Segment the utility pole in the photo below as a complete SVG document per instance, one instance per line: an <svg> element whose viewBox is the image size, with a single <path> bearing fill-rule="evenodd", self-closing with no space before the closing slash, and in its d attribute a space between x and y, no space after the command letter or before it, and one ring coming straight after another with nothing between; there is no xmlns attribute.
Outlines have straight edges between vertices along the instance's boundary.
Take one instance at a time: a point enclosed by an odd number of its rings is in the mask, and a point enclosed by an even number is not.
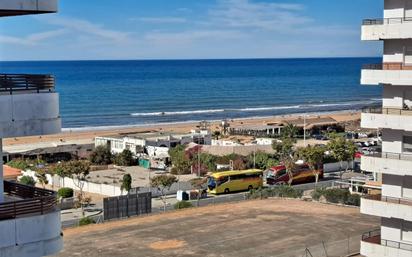
<svg viewBox="0 0 412 257"><path fill-rule="evenodd" d="M304 147L306 147L306 112L304 115Z"/></svg>

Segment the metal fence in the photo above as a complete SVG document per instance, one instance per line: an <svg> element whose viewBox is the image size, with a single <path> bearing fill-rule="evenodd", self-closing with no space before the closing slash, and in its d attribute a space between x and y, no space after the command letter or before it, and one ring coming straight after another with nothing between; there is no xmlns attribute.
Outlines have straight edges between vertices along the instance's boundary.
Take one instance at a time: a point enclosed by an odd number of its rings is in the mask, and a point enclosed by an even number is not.
<svg viewBox="0 0 412 257"><path fill-rule="evenodd" d="M151 213L152 205L151 201L152 197L151 192L147 193L144 193L127 195L123 196L115 197L104 198L103 202L104 216L104 220L108 220L125 218L133 216L138 216L138 215Z"/></svg>
<svg viewBox="0 0 412 257"><path fill-rule="evenodd" d="M304 245L300 246L293 247L295 250L285 252L271 255L273 257L339 257L352 256L358 254L360 251L360 244L362 235L348 235L346 239L336 240L337 241L327 240L323 241L313 244L308 243L305 247Z"/></svg>

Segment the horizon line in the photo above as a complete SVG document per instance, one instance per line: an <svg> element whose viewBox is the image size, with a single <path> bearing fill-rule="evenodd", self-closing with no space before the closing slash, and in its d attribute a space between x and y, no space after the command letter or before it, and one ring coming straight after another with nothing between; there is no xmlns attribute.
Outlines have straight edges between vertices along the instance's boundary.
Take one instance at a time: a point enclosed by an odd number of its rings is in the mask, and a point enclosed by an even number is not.
<svg viewBox="0 0 412 257"><path fill-rule="evenodd" d="M380 56L349 56L345 57L341 56L335 57L254 57L248 58L244 57L234 58L180 58L182 59L176 58L177 59L171 58L158 58L136 59L67 59L45 60L0 60L0 62L74 62L107 61L213 61L236 60L279 60L302 59L351 59L374 58L383 58Z"/></svg>

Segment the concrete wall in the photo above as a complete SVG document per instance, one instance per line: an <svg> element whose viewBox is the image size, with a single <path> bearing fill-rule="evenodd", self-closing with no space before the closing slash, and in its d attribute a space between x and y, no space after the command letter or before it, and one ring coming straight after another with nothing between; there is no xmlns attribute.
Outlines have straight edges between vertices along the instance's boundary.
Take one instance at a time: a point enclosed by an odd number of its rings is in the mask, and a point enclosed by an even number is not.
<svg viewBox="0 0 412 257"><path fill-rule="evenodd" d="M363 69L361 73L361 84L366 85L373 85L386 84L404 86L412 86L412 70L375 70ZM412 32L412 26L411 29Z"/></svg>
<svg viewBox="0 0 412 257"><path fill-rule="evenodd" d="M396 86L384 86L383 89L383 107L390 108L397 108L402 109L404 104L405 104L412 107L412 89L411 91L408 87Z"/></svg>
<svg viewBox="0 0 412 257"><path fill-rule="evenodd" d="M382 158L366 156L362 156L361 161L361 169L365 171L396 175L399 176L412 175L412 161L409 161L393 159Z"/></svg>
<svg viewBox="0 0 412 257"><path fill-rule="evenodd" d="M35 93L31 94L0 95L0 138L15 137L37 135L42 135L59 133L61 130L61 122L59 110L59 95L56 93Z"/></svg>
<svg viewBox="0 0 412 257"><path fill-rule="evenodd" d="M60 211L53 212L54 213L10 220L0 221L0 257L11 257L15 256L24 257L32 257L49 255L59 252L63 247L63 240L60 234L61 230Z"/></svg>
<svg viewBox="0 0 412 257"><path fill-rule="evenodd" d="M404 115L381 114L367 113L362 113L361 117L361 127L365 128L374 129L394 129L401 130L412 131L412 116Z"/></svg>
<svg viewBox="0 0 412 257"><path fill-rule="evenodd" d="M83 184L83 191L86 192L104 195L109 196L118 196L123 194L119 186L110 185L93 183L92 182L84 181ZM57 175L53 175L47 174L48 184L57 187L67 187L71 188L75 190L79 190L77 185L79 185L77 180L69 178L62 178ZM22 174L24 176L31 176L37 182L37 178L34 171L27 170L29 171L23 171Z"/></svg>
<svg viewBox="0 0 412 257"><path fill-rule="evenodd" d="M0 10L9 10L30 11L41 11L52 12L56 12L58 7L58 1L56 0L12 0L14 1L6 0L1 0L0 3Z"/></svg>

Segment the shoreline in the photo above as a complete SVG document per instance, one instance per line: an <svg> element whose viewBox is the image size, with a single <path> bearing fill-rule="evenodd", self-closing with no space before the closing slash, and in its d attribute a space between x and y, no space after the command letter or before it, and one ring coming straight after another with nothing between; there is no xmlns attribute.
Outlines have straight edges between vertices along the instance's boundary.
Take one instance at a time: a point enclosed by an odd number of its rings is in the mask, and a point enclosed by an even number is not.
<svg viewBox="0 0 412 257"><path fill-rule="evenodd" d="M107 127L103 127L100 129L93 128L63 129L61 133L53 135L37 136L14 138L8 138L3 140L4 146L11 146L27 144L47 143L54 142L64 142L73 141L94 143L94 138L98 136L113 136L121 134L126 134L152 131L154 132L159 131L175 133L188 133L192 129L196 129L200 121L185 121L187 122L164 123L123 126ZM322 112L310 113L299 113L284 115L280 115L264 117L255 117L235 119L228 119L231 126L264 125L268 123L272 123L297 119L302 117L304 114L308 118L324 118L329 117L334 119L338 122L343 122L359 120L360 118L360 111L356 110L345 110L343 111ZM210 128L212 131L220 129L219 125L222 120L208 120L210 123Z"/></svg>

